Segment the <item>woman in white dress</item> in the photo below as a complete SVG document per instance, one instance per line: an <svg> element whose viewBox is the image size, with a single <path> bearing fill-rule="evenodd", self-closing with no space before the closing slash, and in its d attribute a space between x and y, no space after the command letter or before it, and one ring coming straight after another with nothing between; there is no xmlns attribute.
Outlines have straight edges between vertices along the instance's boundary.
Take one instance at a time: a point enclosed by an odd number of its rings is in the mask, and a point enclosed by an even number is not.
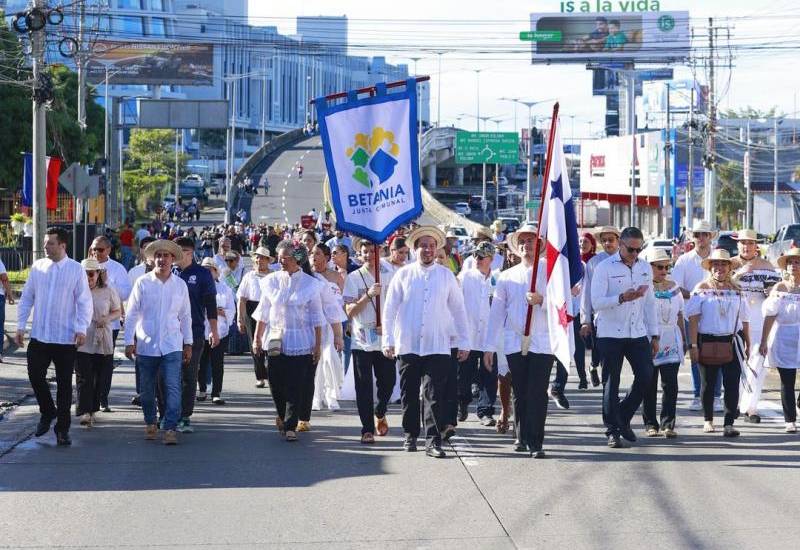
<svg viewBox="0 0 800 550"><path fill-rule="evenodd" d="M225 283L220 281L218 267L212 257L202 259L201 266L209 270L215 282L216 288L216 299L218 320L217 325L219 339L219 345L213 348L209 342L210 326L206 319L205 326L205 338L204 346L200 361L200 371L198 377L198 388L197 401L205 401L207 397L206 389L210 376L212 389L211 395L213 405L224 405L225 403L221 396L224 372L224 353L227 346L230 327L234 323L235 311L235 299L232 289Z"/></svg>
<svg viewBox="0 0 800 550"><path fill-rule="evenodd" d="M797 369L800 368L800 249L794 247L777 260L778 266L789 274L787 279L775 285L763 306L764 322L759 351L761 355L766 357L768 366L777 368L781 379L781 398L785 423L785 432L796 433L797 410L796 405L800 408L800 401L795 400L795 385Z"/></svg>
<svg viewBox="0 0 800 550"><path fill-rule="evenodd" d="M702 267L709 272L709 276L694 288L686 308L689 319L689 338L691 361L699 364L701 383L701 395L705 421L703 431L709 433L716 431L713 424L714 406L714 387L721 370L724 388L724 437L736 437L741 434L733 426L734 420L738 416L739 380L745 357L749 356L750 345L749 334L749 307L736 283L731 280L731 258L727 251L717 248L702 261Z"/></svg>
<svg viewBox="0 0 800 550"><path fill-rule="evenodd" d="M669 439L677 436L675 429L677 395L678 395L678 371L684 356L684 301L680 288L674 281L666 279L671 260L666 251L659 249L651 249L647 258L653 270L653 292L655 296L659 323L659 350L653 358L654 370L649 386L645 389L643 400L643 418L646 432L649 437L658 437L661 433ZM656 416L657 392L659 373L661 377L662 394L660 419Z"/></svg>
<svg viewBox="0 0 800 550"><path fill-rule="evenodd" d="M322 332L322 356L317 366L313 384L311 409L320 411L325 404L331 410L338 410L341 396L341 388L344 381L344 369L340 354L343 347L342 322L347 319L344 307L343 294L343 280L342 275L328 268L331 257L330 250L325 244L319 243L312 248L311 258L314 275L320 283L321 299L325 316L328 321ZM310 410L308 410L309 419L301 416L301 426L300 431L304 431L310 418Z"/></svg>

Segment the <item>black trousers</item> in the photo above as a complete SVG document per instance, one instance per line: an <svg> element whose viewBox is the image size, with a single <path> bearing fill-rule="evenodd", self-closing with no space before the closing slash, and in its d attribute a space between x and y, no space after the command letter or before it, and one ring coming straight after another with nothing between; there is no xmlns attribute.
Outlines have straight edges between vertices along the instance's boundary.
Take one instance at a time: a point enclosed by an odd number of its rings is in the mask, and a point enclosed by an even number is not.
<svg viewBox="0 0 800 550"><path fill-rule="evenodd" d="M248 300L245 305L246 309L247 317L245 324L248 340L253 361L255 376L257 380L265 380L267 377L265 354L261 353L255 354L252 351L252 345L256 324L256 320L252 318L252 314L258 306L258 301L252 301Z"/></svg>
<svg viewBox="0 0 800 550"><path fill-rule="evenodd" d="M108 402L112 381L114 367L113 358L113 351L111 357L111 362L104 364L104 372L102 375L99 390L100 407L104 407L108 406ZM120 329L114 329L112 332L112 338L113 346L115 347L117 338L120 331Z"/></svg>
<svg viewBox="0 0 800 550"><path fill-rule="evenodd" d="M676 363L654 366L652 377L649 386L645 387L643 397L643 421L646 428L652 427L664 429L669 428L674 430L676 417L676 407L678 391L678 371L681 364ZM656 410L657 406L657 393L659 374L661 375L661 383L662 393L660 422L657 416Z"/></svg>
<svg viewBox="0 0 800 550"><path fill-rule="evenodd" d="M795 395L796 369L788 368L778 368L781 382L781 399L785 422L796 422L797 416Z"/></svg>
<svg viewBox="0 0 800 550"><path fill-rule="evenodd" d="M362 426L361 434L375 432L375 424L374 417L383 418L386 414L388 405L396 379L395 361L387 358L379 351L365 351L356 349L352 350L354 369L354 377L357 407ZM375 402L373 394L373 379L377 390L377 403Z"/></svg>
<svg viewBox="0 0 800 550"><path fill-rule="evenodd" d="M452 347L450 355L450 368L447 370L444 388L444 415L443 426L450 425L457 426L458 422L458 410L460 398L459 391L459 363L457 358L458 350Z"/></svg>
<svg viewBox="0 0 800 550"><path fill-rule="evenodd" d="M543 446L545 425L547 415L548 401L547 389L555 357L550 354L539 354L530 352L524 356L520 353L515 353L507 356L509 367L512 377L514 415L516 420L518 440L533 450L541 450Z"/></svg>
<svg viewBox="0 0 800 550"><path fill-rule="evenodd" d="M302 377L300 383L299 408L299 420L309 422L311 417L312 409L313 397L315 389L315 376L318 364L312 360L311 366L303 370Z"/></svg>
<svg viewBox="0 0 800 550"><path fill-rule="evenodd" d="M712 421L714 417L714 390L721 370L724 390L724 425L733 425L734 421L738 416L739 388L741 372L741 367L735 353L733 361L727 364L714 366L699 363L698 368L701 381L701 386L700 390L704 414L704 420ZM711 335L699 334L698 340L701 347L703 342L712 341L730 341L730 336L716 337Z"/></svg>
<svg viewBox="0 0 800 550"><path fill-rule="evenodd" d="M447 354L438 354L422 356L414 354L404 354L399 357L399 366L402 410L402 421L404 432L414 438L420 436L420 419L422 413L424 420L426 441L428 446L441 443L440 428L445 425L445 408L444 395L447 382L448 371L452 369L452 358ZM422 404L420 402L420 387L423 391Z"/></svg>
<svg viewBox="0 0 800 550"><path fill-rule="evenodd" d="M600 349L603 368L602 372L603 390L603 421L606 428L606 435L619 434L622 429L629 426L631 421L642 401L645 389L649 386L653 368L652 361L651 345L647 337L642 336L637 338L612 338L608 337L598 338L595 342ZM622 366L625 359L629 362L634 375L633 383L624 398L620 401L619 394L619 389Z"/></svg>
<svg viewBox="0 0 800 550"><path fill-rule="evenodd" d="M308 370L313 370L313 360L311 355L295 356L288 356L282 354L268 358L268 379L270 390L277 412L278 417L284 421L284 430L295 432L299 418L299 403L302 382Z"/></svg>
<svg viewBox="0 0 800 550"><path fill-rule="evenodd" d="M27 348L27 366L29 381L36 397L40 413L45 418L58 418L55 428L58 433L68 433L70 426L70 412L72 401L72 378L77 346L70 344L53 344L41 342L35 339L31 339ZM46 378L48 368L51 362L55 365L57 389L55 405Z"/></svg>
<svg viewBox="0 0 800 550"><path fill-rule="evenodd" d="M223 382L224 372L224 353L227 348L227 340L228 336L225 336L215 348L211 348L210 343L206 340L204 344L203 350L200 361L200 368L198 378L198 387L200 392L205 393L207 388L208 369L211 369L212 387L211 397L220 397Z"/></svg>
<svg viewBox="0 0 800 550"><path fill-rule="evenodd" d="M105 355L76 352L75 371L75 378L77 393L76 416L88 413L94 413L100 410L101 391L105 387L109 370L109 364L113 370L113 354Z"/></svg>
<svg viewBox="0 0 800 550"><path fill-rule="evenodd" d="M457 362L457 381L458 399L460 403L468 404L472 402L472 389L471 387L473 383L480 384L481 379L480 374L480 369L483 368L483 353L472 349L467 359L462 362Z"/></svg>

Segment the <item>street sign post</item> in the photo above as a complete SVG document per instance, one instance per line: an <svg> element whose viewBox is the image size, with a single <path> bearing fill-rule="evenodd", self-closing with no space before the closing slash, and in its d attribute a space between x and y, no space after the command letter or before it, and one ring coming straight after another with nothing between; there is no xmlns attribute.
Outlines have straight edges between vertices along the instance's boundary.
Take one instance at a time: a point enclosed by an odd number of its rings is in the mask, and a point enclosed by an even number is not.
<svg viewBox="0 0 800 550"><path fill-rule="evenodd" d="M513 132L476 132L458 131L456 137L456 164L481 164L485 163L502 164L515 164L519 162L518 136Z"/></svg>

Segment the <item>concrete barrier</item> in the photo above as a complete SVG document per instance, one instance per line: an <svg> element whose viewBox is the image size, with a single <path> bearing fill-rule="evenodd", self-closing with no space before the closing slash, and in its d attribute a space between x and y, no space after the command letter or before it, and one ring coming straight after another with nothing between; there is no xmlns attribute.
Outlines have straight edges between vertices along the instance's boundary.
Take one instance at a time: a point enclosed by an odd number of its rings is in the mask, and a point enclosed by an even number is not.
<svg viewBox="0 0 800 550"><path fill-rule="evenodd" d="M302 127L279 135L267 142L248 158L240 168L234 173L234 185L244 180L264 158L277 150L301 140L306 136L303 132Z"/></svg>

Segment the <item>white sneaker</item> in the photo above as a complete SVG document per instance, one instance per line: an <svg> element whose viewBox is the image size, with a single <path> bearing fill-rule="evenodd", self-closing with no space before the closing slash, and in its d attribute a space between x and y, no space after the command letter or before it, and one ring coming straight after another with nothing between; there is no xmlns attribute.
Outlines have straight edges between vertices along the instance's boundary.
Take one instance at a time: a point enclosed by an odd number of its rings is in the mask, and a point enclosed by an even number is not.
<svg viewBox="0 0 800 550"><path fill-rule="evenodd" d="M787 422L785 428L785 432L788 433L795 433L797 432L797 428L795 423L793 422Z"/></svg>
<svg viewBox="0 0 800 550"><path fill-rule="evenodd" d="M700 398L698 397L694 397L691 402L689 406L689 410L694 411L698 411L702 410L702 403Z"/></svg>
<svg viewBox="0 0 800 550"><path fill-rule="evenodd" d="M706 421L704 422L703 431L705 433L711 433L715 432L715 428L712 422L710 421Z"/></svg>
<svg viewBox="0 0 800 550"><path fill-rule="evenodd" d="M715 397L714 402L714 411L717 412L723 412L724 410L724 406L721 397Z"/></svg>
<svg viewBox="0 0 800 550"><path fill-rule="evenodd" d="M328 404L328 409L331 411L336 411L340 410L340 406L337 400L335 399L331 399Z"/></svg>
<svg viewBox="0 0 800 550"><path fill-rule="evenodd" d="M312 410L316 411L320 411L322 408L322 404L320 401L316 400L315 399L312 403Z"/></svg>

